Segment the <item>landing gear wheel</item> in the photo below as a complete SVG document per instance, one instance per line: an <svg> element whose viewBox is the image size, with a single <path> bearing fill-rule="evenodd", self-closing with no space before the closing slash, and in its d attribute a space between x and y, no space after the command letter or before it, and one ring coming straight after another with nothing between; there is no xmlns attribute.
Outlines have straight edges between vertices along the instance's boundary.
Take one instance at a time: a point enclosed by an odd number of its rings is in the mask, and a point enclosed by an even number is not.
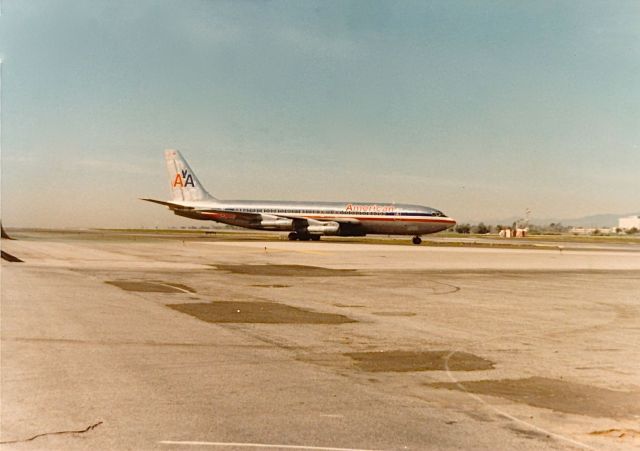
<svg viewBox="0 0 640 451"><path fill-rule="evenodd" d="M297 233L296 232L292 232L288 234L288 239L292 241L294 241L298 239L299 238Z"/></svg>
<svg viewBox="0 0 640 451"><path fill-rule="evenodd" d="M422 243L422 239L418 236L414 236L412 240L413 244L418 245L420 245Z"/></svg>
<svg viewBox="0 0 640 451"><path fill-rule="evenodd" d="M299 235L298 239L302 241L307 241L311 240L311 235L303 234L305 235Z"/></svg>
<svg viewBox="0 0 640 451"><path fill-rule="evenodd" d="M311 240L316 241L320 241L320 235L311 235Z"/></svg>

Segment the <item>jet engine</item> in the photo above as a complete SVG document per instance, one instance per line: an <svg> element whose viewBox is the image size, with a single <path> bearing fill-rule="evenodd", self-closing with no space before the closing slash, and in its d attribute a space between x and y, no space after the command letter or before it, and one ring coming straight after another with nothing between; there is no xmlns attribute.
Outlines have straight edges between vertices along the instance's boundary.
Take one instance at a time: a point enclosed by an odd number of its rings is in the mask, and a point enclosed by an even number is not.
<svg viewBox="0 0 640 451"><path fill-rule="evenodd" d="M329 222L323 222L313 223L309 225L306 230L309 233L313 234L336 235L339 233L340 225L338 222L331 221Z"/></svg>
<svg viewBox="0 0 640 451"><path fill-rule="evenodd" d="M259 224L262 227L271 229L284 230L292 230L293 226L293 220L286 218L276 218L272 219L268 218L269 219L262 219Z"/></svg>

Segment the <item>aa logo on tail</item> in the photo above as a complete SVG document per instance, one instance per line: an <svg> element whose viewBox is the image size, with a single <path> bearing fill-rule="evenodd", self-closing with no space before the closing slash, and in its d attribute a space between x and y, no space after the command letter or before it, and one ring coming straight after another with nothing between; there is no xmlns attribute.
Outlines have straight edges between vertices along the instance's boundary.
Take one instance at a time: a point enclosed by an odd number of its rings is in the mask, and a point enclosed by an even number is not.
<svg viewBox="0 0 640 451"><path fill-rule="evenodd" d="M174 180L172 184L173 188L180 187L189 187L187 186L195 187L192 175L191 176L186 169L181 171L181 173L177 173Z"/></svg>

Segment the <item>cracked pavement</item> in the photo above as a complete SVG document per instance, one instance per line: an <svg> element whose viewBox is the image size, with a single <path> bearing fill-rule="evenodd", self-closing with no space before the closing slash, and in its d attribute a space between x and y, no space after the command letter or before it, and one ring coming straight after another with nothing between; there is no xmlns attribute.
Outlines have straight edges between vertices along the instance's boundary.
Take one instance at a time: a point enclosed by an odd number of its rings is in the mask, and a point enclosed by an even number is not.
<svg viewBox="0 0 640 451"><path fill-rule="evenodd" d="M517 383L508 386L508 397L498 381L531 381L526 389L535 391L537 382L588 391L636 393L639 389L639 318L640 258L639 252L564 252L383 246L327 243L266 243L254 242L223 243L170 240L92 239L16 233L18 239L2 245L24 263L2 262L1 424L2 449L187 449L189 442L267 444L391 450L437 448L516 449L633 448L638 446L638 434L598 432L637 430L637 419L624 409L616 418L577 414L548 398L529 406ZM207 322L167 306L214 302L281 303L301 310L346 316L355 322L332 324ZM419 372L396 360L415 352L434 352L440 360L473 355L496 364L479 367L431 364ZM474 398L464 391L437 388L453 379L461 383L479 381L488 388ZM372 372L349 356L365 352L381 358ZM306 278L306 266L333 269ZM241 267L235 272L216 269L215 264ZM277 265L270 268L246 268L254 264ZM158 290L156 284L182 289ZM230 444L222 449L244 449ZM129 281L118 286L106 282Z"/></svg>

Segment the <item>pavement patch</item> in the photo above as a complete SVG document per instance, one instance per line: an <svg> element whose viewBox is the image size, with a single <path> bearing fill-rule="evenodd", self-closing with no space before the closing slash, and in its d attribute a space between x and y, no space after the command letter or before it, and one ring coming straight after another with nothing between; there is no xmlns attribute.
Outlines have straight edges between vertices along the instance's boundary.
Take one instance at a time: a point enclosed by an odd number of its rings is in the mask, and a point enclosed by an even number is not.
<svg viewBox="0 0 640 451"><path fill-rule="evenodd" d="M640 439L640 431L631 429L620 429L615 428L611 429L598 431L594 431L589 433L591 435L604 436L618 438L622 439L626 438L635 439Z"/></svg>
<svg viewBox="0 0 640 451"><path fill-rule="evenodd" d="M549 440L551 438L548 434L535 430L525 429L514 426L507 426L507 429L512 431L518 435L524 437L524 438L535 439Z"/></svg>
<svg viewBox="0 0 640 451"><path fill-rule="evenodd" d="M114 280L116 281L106 281L105 283L118 287L126 291L143 292L170 293L195 293L195 290L183 284L148 281Z"/></svg>
<svg viewBox="0 0 640 451"><path fill-rule="evenodd" d="M350 323L357 322L343 315L336 314L315 312L283 304L266 302L234 301L220 301L222 302L202 303L169 304L168 307L210 323L256 323L279 324L336 324Z"/></svg>
<svg viewBox="0 0 640 451"><path fill-rule="evenodd" d="M0 234L2 239L13 240L13 238L9 236L2 225L0 223Z"/></svg>
<svg viewBox="0 0 640 451"><path fill-rule="evenodd" d="M4 251L0 251L1 253L1 258L4 260L11 262L23 262L22 260Z"/></svg>
<svg viewBox="0 0 640 451"><path fill-rule="evenodd" d="M531 406L550 409L561 412L595 417L626 418L640 415L640 393L634 392L617 391L571 382L541 377L531 377L522 379L512 379L469 381L457 383L433 383L425 384L431 387L464 391L477 394L496 396L508 399L515 402L527 404Z"/></svg>
<svg viewBox="0 0 640 451"><path fill-rule="evenodd" d="M371 312L375 315L380 316L402 316L406 317L415 316L416 314L415 312L395 311L389 311L385 312Z"/></svg>
<svg viewBox="0 0 640 451"><path fill-rule="evenodd" d="M251 285L251 287L268 288L289 288L290 286L291 285L273 284L253 284L255 285Z"/></svg>
<svg viewBox="0 0 640 451"><path fill-rule="evenodd" d="M348 276L354 276L359 275L356 269L337 269L313 266L299 265L270 265L272 264L262 265L250 264L244 265L213 265L216 269L229 272L235 274L261 276L275 276L298 277L325 277Z"/></svg>
<svg viewBox="0 0 640 451"><path fill-rule="evenodd" d="M356 352L343 354L352 359L359 369L370 372L399 372L422 371L446 371L446 358L452 351L407 351L395 350L392 351ZM476 371L493 369L495 363L472 354L460 352L456 352L448 361L449 369L455 371Z"/></svg>

